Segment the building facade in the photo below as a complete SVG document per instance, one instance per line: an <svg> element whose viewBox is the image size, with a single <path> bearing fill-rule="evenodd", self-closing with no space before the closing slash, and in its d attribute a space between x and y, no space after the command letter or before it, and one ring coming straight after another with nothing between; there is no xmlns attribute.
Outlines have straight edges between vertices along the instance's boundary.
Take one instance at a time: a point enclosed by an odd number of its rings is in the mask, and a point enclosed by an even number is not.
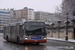
<svg viewBox="0 0 75 50"><path fill-rule="evenodd" d="M34 10L26 7L24 7L24 9L17 10L11 9L10 10L11 17L13 17L16 18L14 17L18 18L22 18L28 20L33 20L34 18Z"/></svg>
<svg viewBox="0 0 75 50"><path fill-rule="evenodd" d="M73 25L73 34L75 40L75 19L72 19Z"/></svg>
<svg viewBox="0 0 75 50"><path fill-rule="evenodd" d="M39 11L35 11L35 20L45 21L43 22L47 21L45 20L52 22L55 20L54 15L55 14L47 12Z"/></svg>
<svg viewBox="0 0 75 50"><path fill-rule="evenodd" d="M47 33L47 37L58 38L63 38L65 41L66 37L66 26L62 26L60 27L54 27L50 28L49 27L50 31L51 32ZM68 39L74 39L75 41L75 35L74 30L72 25L69 25L68 28Z"/></svg>
<svg viewBox="0 0 75 50"><path fill-rule="evenodd" d="M9 10L1 9L0 10L0 31L4 30L3 29L4 24L6 24L10 23L11 18Z"/></svg>

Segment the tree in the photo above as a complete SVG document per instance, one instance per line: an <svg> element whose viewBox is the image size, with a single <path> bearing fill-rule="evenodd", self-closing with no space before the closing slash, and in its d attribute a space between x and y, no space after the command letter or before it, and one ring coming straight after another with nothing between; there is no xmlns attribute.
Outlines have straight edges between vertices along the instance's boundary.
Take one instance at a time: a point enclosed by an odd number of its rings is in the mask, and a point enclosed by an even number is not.
<svg viewBox="0 0 75 50"><path fill-rule="evenodd" d="M60 4L60 5L55 7L55 21L61 20L62 21L61 25L64 25L64 20L65 22L66 18L63 14L62 11L63 13L62 4ZM57 21L55 24L58 25Z"/></svg>
<svg viewBox="0 0 75 50"><path fill-rule="evenodd" d="M60 3L60 5L55 7L55 13L62 13L62 5Z"/></svg>

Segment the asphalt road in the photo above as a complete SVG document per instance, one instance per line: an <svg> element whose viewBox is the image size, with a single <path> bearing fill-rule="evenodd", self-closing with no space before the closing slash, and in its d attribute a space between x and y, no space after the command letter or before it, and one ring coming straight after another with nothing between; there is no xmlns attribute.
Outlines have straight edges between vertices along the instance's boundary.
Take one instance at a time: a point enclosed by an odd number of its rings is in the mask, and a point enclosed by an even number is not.
<svg viewBox="0 0 75 50"><path fill-rule="evenodd" d="M39 45L33 44L22 44L18 45L17 43L9 42L8 42L5 40L4 40L2 35L0 35L0 50L75 50L75 43L70 43L57 41L51 40L47 40L47 43L40 43Z"/></svg>

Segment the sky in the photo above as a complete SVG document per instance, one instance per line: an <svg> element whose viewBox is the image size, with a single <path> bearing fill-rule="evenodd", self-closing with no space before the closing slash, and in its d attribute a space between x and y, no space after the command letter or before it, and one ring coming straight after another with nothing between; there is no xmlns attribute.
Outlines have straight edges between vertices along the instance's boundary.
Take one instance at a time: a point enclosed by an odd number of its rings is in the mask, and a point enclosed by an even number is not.
<svg viewBox="0 0 75 50"><path fill-rule="evenodd" d="M62 2L62 0L0 0L0 9L5 9L10 8L8 9L13 8L17 10L22 9L25 7L31 8L35 10L33 11L43 11L50 12L54 13L55 11L55 7L60 5Z"/></svg>

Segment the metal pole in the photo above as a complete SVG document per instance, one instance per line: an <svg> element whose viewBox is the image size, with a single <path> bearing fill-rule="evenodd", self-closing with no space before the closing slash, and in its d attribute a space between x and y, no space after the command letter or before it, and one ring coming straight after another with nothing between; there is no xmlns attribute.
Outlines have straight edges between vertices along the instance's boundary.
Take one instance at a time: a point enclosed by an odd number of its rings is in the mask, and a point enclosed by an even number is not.
<svg viewBox="0 0 75 50"><path fill-rule="evenodd" d="M68 40L68 15L67 13L67 18L66 29L66 40Z"/></svg>
<svg viewBox="0 0 75 50"><path fill-rule="evenodd" d="M58 38L60 38L59 34L60 32L60 24L59 22L58 33Z"/></svg>
<svg viewBox="0 0 75 50"><path fill-rule="evenodd" d="M52 28L51 37L53 37L53 25Z"/></svg>

